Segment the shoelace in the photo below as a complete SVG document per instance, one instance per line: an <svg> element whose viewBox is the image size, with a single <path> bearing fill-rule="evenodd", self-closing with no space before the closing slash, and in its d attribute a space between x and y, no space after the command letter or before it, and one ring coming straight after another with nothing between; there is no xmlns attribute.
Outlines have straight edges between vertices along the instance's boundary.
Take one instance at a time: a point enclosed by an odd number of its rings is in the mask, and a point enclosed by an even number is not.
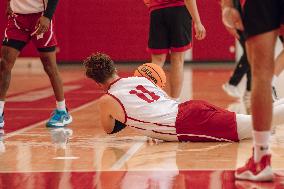
<svg viewBox="0 0 284 189"><path fill-rule="evenodd" d="M53 112L52 119L57 121L61 120L61 115L64 113L57 110L56 110Z"/></svg>

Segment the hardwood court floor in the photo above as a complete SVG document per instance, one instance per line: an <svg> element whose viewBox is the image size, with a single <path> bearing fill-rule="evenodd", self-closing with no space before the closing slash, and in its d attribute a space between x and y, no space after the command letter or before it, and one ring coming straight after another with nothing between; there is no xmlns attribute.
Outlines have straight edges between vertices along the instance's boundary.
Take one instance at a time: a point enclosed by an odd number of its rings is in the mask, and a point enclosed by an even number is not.
<svg viewBox="0 0 284 189"><path fill-rule="evenodd" d="M276 133L272 138L273 168L276 172L276 182L270 183L234 182L233 170L239 165L244 163L251 154L251 140L246 140L239 143L189 143L147 142L147 138L127 128L123 131L115 135L106 135L100 127L98 110L96 100L92 100L70 110L74 120L72 124L64 129L47 129L44 122L35 123L22 129L4 134L0 134L0 188L27 189L56 188L70 189L77 188L93 188L110 189L117 188L130 189L134 188L145 189L200 188L207 189L256 188L284 188L284 127L278 127ZM234 99L229 97L222 91L221 86L229 77L231 69L216 67L204 67L200 68L187 66L185 72L185 79L182 100L193 99L204 99L216 105L238 111L245 111L241 104ZM49 86L49 81L42 71L25 70L14 73L11 86L9 91L9 95L26 93ZM61 71L64 83L73 82L85 78L82 68L77 66L62 66ZM134 70L128 66L121 66L122 75L130 75ZM92 95L103 93L95 88L96 92L86 91ZM37 112L31 103L27 110ZM279 88L280 96L284 97L283 89ZM18 121L26 118L16 115ZM279 82L284 83L284 77L281 77ZM14 125L5 125L5 130ZM52 111L52 107L47 109Z"/></svg>

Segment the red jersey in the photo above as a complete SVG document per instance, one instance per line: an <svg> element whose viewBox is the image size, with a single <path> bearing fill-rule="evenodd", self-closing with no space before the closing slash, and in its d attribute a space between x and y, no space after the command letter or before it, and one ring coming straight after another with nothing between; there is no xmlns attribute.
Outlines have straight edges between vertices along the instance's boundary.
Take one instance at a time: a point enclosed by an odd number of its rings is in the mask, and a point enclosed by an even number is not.
<svg viewBox="0 0 284 189"><path fill-rule="evenodd" d="M149 7L150 11L162 8L178 6L182 6L185 5L184 0L144 0L145 5L148 7Z"/></svg>

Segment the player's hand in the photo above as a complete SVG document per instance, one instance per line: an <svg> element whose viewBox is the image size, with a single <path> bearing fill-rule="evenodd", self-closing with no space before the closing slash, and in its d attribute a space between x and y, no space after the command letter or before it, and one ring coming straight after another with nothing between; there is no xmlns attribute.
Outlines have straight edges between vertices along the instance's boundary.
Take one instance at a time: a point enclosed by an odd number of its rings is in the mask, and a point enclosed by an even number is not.
<svg viewBox="0 0 284 189"><path fill-rule="evenodd" d="M231 35L232 35L238 39L240 38L238 34L237 30L243 31L244 29L244 28L241 17L239 13L235 8L229 7L224 7L222 10L222 20L224 25Z"/></svg>
<svg viewBox="0 0 284 189"><path fill-rule="evenodd" d="M143 0L145 5L149 8L150 6L150 0Z"/></svg>
<svg viewBox="0 0 284 189"><path fill-rule="evenodd" d="M8 2L6 10L6 15L8 16L12 16L13 14L13 12L10 6L10 3Z"/></svg>
<svg viewBox="0 0 284 189"><path fill-rule="evenodd" d="M196 23L194 24L195 32L195 36L197 40L201 40L205 38L206 36L206 32L205 27L201 24L203 23Z"/></svg>
<svg viewBox="0 0 284 189"><path fill-rule="evenodd" d="M147 142L150 146L151 145L157 144L163 142L163 140L151 138L152 137L147 137Z"/></svg>
<svg viewBox="0 0 284 189"><path fill-rule="evenodd" d="M41 16L38 20L36 25L35 28L35 32L33 34L39 35L48 31L50 24L50 19L44 16Z"/></svg>

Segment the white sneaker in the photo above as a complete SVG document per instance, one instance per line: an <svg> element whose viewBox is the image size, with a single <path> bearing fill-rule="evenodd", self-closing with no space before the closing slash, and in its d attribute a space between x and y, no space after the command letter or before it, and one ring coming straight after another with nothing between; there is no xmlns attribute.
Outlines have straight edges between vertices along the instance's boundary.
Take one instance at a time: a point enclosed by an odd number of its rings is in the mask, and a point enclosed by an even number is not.
<svg viewBox="0 0 284 189"><path fill-rule="evenodd" d="M272 171L271 164L271 156L269 153L268 155L264 155L261 159L260 162L256 163L255 164L254 159L255 158L251 157L246 164L242 167L236 170L235 174L235 178L241 180L260 181L273 181L274 176Z"/></svg>
<svg viewBox="0 0 284 189"><path fill-rule="evenodd" d="M222 85L223 90L230 96L238 98L240 98L241 95L239 90L238 87L235 86L228 83L226 83Z"/></svg>

